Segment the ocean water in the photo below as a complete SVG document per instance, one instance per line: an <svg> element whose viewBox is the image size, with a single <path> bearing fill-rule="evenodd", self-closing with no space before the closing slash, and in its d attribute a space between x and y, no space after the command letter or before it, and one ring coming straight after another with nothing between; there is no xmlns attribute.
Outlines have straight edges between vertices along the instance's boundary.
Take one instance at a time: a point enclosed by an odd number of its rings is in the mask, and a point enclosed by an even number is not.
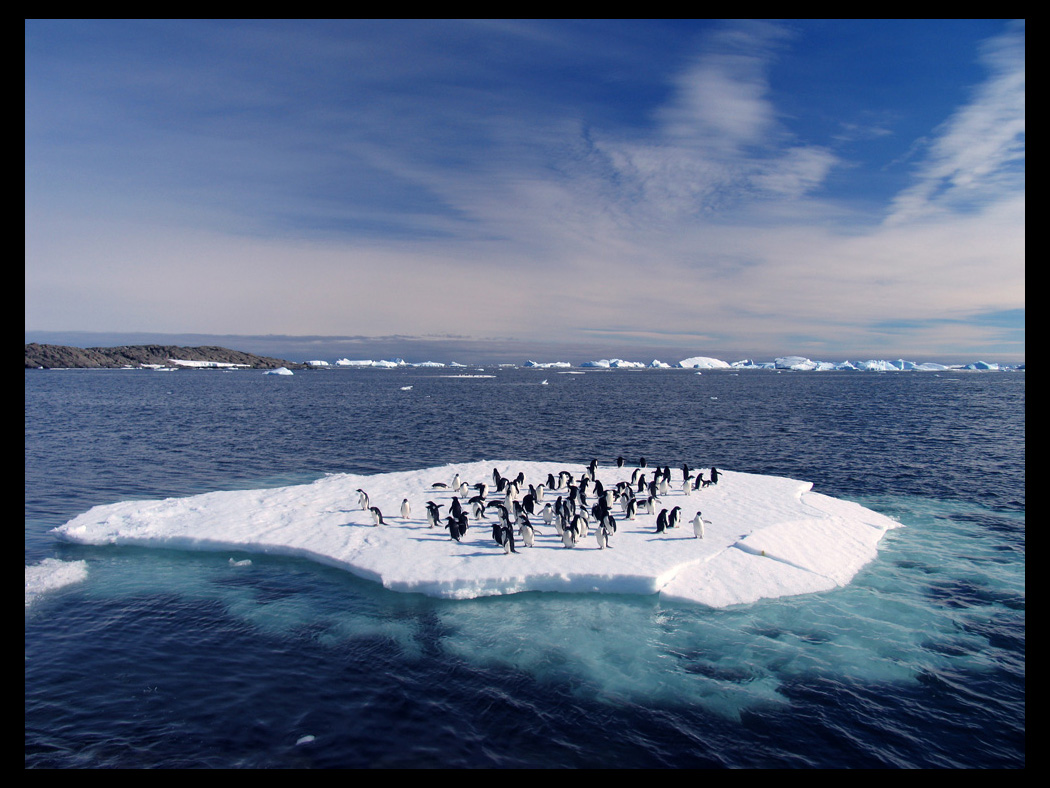
<svg viewBox="0 0 1050 788"><path fill-rule="evenodd" d="M319 370L282 378L253 372L29 371L25 373L25 563L51 558L87 561L87 580L46 594L27 608L25 618L25 765L42 767L1024 767L1025 760L1025 373L804 373L617 370L565 376L552 370L488 369L491 378L455 378L448 369ZM329 473L373 473L496 458L610 463L618 456L804 478L819 492L853 500L899 519L906 527L887 534L878 557L847 588L720 610L668 603L653 597L535 593L462 602L398 594L334 569L288 558L69 545L55 541L49 530L98 503L307 482Z"/></svg>

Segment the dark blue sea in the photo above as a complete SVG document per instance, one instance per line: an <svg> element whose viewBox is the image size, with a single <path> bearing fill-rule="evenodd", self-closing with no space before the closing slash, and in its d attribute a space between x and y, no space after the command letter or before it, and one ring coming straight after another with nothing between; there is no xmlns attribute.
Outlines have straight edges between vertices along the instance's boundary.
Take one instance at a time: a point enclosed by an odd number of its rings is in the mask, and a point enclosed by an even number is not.
<svg viewBox="0 0 1050 788"><path fill-rule="evenodd" d="M568 375L551 370L486 369L491 378L454 378L449 369L309 370L285 378L252 371L25 371L25 562L51 558L88 563L87 580L48 593L25 608L25 767L584 767L1025 767L1025 373L802 373L762 371L610 370ZM860 502L905 524L884 538L878 558L843 589L720 610L670 603L655 597L538 593L457 602L400 594L337 570L291 558L74 545L58 542L49 530L96 504L308 482L332 473L378 473L494 458L609 463L620 455L669 466L717 467L810 480L819 492Z"/></svg>

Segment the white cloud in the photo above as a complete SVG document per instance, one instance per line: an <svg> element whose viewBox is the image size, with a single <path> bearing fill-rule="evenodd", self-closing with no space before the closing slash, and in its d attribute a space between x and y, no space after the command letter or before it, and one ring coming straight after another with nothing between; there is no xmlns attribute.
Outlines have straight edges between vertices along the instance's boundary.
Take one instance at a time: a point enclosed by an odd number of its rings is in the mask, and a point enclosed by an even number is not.
<svg viewBox="0 0 1050 788"><path fill-rule="evenodd" d="M887 224L912 221L939 211L971 207L976 200L983 203L1024 189L1025 133L1025 25L1021 23L1005 34L987 43L981 59L991 72L987 81L976 88L971 102L957 111L939 130L931 144L925 161L919 167L916 183L899 194L893 202Z"/></svg>

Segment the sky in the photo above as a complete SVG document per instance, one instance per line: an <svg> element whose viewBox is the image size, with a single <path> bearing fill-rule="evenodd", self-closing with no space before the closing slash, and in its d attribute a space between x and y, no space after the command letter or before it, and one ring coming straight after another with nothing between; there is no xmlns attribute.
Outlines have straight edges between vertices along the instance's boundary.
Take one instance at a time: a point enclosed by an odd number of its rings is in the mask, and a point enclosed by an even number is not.
<svg viewBox="0 0 1050 788"><path fill-rule="evenodd" d="M42 21L25 22L25 341L66 332L115 337L176 335L355 339L366 351L368 339L572 349L582 358L713 355L729 359L797 354L824 360L871 358L1024 360L1025 346L1025 25L1023 21Z"/></svg>

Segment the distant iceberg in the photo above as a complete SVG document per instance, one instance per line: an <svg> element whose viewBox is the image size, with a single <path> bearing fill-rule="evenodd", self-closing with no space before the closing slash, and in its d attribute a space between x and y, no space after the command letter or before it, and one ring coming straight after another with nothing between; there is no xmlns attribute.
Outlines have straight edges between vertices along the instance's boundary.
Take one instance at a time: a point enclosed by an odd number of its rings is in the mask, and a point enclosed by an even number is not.
<svg viewBox="0 0 1050 788"><path fill-rule="evenodd" d="M697 356L682 360L678 364L679 367L693 369L722 369L731 368L728 363L719 359L701 356Z"/></svg>
<svg viewBox="0 0 1050 788"><path fill-rule="evenodd" d="M294 374L292 371L285 367L281 367L274 369L268 370L262 374L273 375L290 376Z"/></svg>

